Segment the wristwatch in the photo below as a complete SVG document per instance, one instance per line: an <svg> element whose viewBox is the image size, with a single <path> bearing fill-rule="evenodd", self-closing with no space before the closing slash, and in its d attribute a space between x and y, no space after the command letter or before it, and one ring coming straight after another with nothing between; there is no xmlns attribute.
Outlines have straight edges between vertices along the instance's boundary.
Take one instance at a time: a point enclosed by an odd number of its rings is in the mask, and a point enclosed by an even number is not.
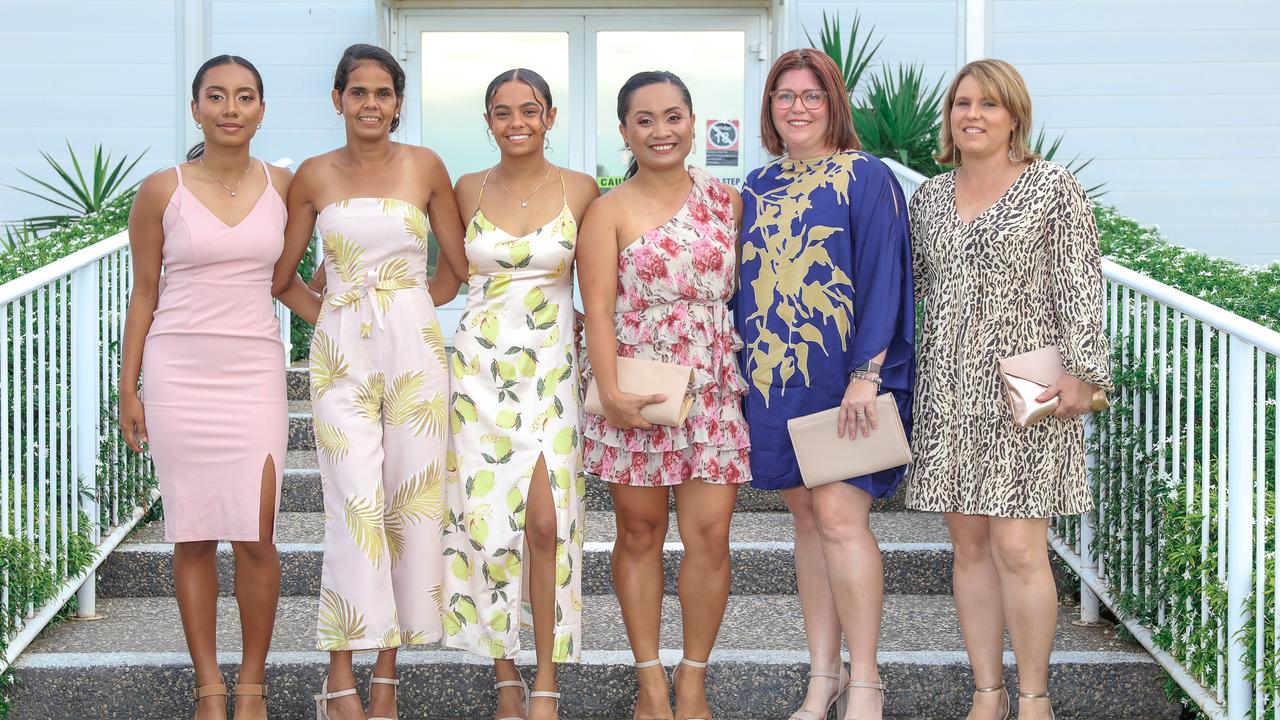
<svg viewBox="0 0 1280 720"><path fill-rule="evenodd" d="M860 365L853 369L856 371L871 373L879 373L882 367L882 363L876 362L874 360L870 360Z"/></svg>

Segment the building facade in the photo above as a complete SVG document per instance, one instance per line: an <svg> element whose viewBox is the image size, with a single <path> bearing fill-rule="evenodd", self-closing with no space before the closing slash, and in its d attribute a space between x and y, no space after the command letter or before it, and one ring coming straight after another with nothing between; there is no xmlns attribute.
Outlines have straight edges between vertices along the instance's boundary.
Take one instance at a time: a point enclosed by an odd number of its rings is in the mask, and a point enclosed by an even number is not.
<svg viewBox="0 0 1280 720"><path fill-rule="evenodd" d="M968 58L991 56L1010 60L1022 70L1032 91L1037 125L1066 137L1058 158L1094 157L1082 180L1107 185L1107 201L1141 222L1157 225L1173 241L1254 264L1280 259L1280 183L1272 169L1280 158L1280 3L1263 0L1124 0L471 0L53 0L0 3L0 66L8 77L0 108L0 184L29 185L17 170L47 176L39 150L63 158L67 141L80 152L99 142L116 154L148 152L140 167L155 169L175 162L200 138L189 114L190 77L207 56L228 52L250 58L264 74L267 113L254 153L268 159L301 159L342 143L342 127L328 100L334 66L344 47L355 42L379 43L399 56L410 76L400 140L430 145L441 152L454 175L480 168L497 158L484 133L481 93L491 76L508 67L531 66L549 79L560 115L549 150L554 160L613 182L623 162L614 106L616 89L632 71L670 68L686 79L692 91L700 130L694 160L732 183L766 158L758 142L758 104L769 59L818 35L823 13L849 21L856 12L883 42L876 63L918 63L930 78L946 79ZM37 200L0 187L0 221L48 212Z"/></svg>

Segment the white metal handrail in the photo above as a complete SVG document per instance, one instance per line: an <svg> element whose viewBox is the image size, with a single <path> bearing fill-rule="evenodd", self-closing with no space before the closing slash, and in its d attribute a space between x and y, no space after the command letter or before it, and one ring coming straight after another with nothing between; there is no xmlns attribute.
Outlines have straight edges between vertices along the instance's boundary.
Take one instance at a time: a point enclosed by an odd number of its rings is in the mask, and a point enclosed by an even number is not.
<svg viewBox="0 0 1280 720"><path fill-rule="evenodd" d="M1052 547L1081 578L1081 615L1084 622L1098 622L1101 599L1208 717L1216 718L1280 717L1280 687L1265 695L1260 680L1280 662L1280 565L1276 556L1280 475L1280 333L1104 259L1104 318L1120 385L1112 409L1090 419L1087 426L1092 452L1089 460L1098 508L1077 518L1057 518L1050 530ZM927 178L887 159L908 198ZM1269 587L1273 605L1265 606Z"/></svg>

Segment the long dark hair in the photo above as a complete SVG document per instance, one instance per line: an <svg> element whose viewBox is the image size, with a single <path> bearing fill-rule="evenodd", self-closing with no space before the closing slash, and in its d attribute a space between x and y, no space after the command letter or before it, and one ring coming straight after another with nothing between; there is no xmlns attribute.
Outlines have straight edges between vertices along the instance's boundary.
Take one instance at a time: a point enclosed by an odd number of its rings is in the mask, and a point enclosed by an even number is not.
<svg viewBox="0 0 1280 720"><path fill-rule="evenodd" d="M406 74L402 67L388 51L380 47L362 43L358 43L350 46L345 50L336 68L334 80L334 89L341 93L345 92L351 72L363 61L372 61L382 66L391 76L396 97L400 99L404 97L406 86ZM397 116L391 121L390 132L395 132L401 122Z"/></svg>
<svg viewBox="0 0 1280 720"><path fill-rule="evenodd" d="M635 74L629 78L619 90L617 102L617 113L620 124L626 125L626 116L630 108L631 96L640 88L655 84L666 83L674 85L681 93L683 100L691 113L693 109L690 91L684 82L675 74L669 71L661 70L657 71L643 71ZM638 164L633 155L628 168L624 176L624 180L633 177L638 170Z"/></svg>
<svg viewBox="0 0 1280 720"><path fill-rule="evenodd" d="M545 104L543 108L544 118L553 105L551 90L547 81L538 72L524 68L515 68L501 73L490 82L486 89L484 97L485 111L487 112L495 94L502 84L514 81L523 82L533 90L536 96L541 96Z"/></svg>
<svg viewBox="0 0 1280 720"><path fill-rule="evenodd" d="M199 91L203 84L204 77L208 70L223 65L233 64L242 66L249 70L255 79L260 102L264 95L262 77L257 68L248 60L240 56L224 54L209 59L198 69L193 79L191 87L192 101L198 104L199 100ZM202 141L193 146L186 155L186 161L193 161L204 154L206 144Z"/></svg>

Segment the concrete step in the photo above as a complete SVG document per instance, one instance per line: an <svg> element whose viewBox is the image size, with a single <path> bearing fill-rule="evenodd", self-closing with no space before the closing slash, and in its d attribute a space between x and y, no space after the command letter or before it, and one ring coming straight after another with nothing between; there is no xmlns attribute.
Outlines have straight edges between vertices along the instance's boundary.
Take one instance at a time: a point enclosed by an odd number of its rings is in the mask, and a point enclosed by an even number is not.
<svg viewBox="0 0 1280 720"><path fill-rule="evenodd" d="M139 719L187 717L192 677L175 602L172 598L103 599L98 606L104 621L59 623L43 633L16 664L18 684L13 719L59 717L133 718ZM708 684L713 715L718 719L785 718L801 700L807 660L798 603L794 596L744 595L731 597L712 660ZM928 595L887 595L879 661L888 690L886 718L956 718L967 705L971 681L950 597ZM1179 706L1164 695L1161 670L1142 649L1110 628L1073 626L1073 609L1061 609L1050 681L1059 718L1178 718ZM583 664L561 666L561 689L565 695L560 717L573 720L629 718L635 690L631 657L616 600L611 596L584 597ZM485 659L436 646L401 651L401 717L462 718L492 717L491 667ZM268 673L273 717L307 718L313 693L324 675L327 655L312 649L318 601L312 597L282 597ZM237 610L231 598L219 601L219 658L229 676L235 670L240 644ZM680 658L680 616L675 597L664 599L661 656L668 667ZM1005 652L1007 682L1015 689L1012 652ZM532 639L526 629L522 664L532 662ZM359 674L363 677L373 656L361 653Z"/></svg>
<svg viewBox="0 0 1280 720"><path fill-rule="evenodd" d="M880 543L884 558L886 591L893 593L943 594L950 592L951 547L940 515L886 511L872 514L872 528ZM736 594L784 594L796 592L792 551L794 536L790 516L780 512L753 512L737 516L731 526L732 592ZM171 564L172 546L163 542L163 531L158 522L139 530L104 561L98 572L98 592L104 597L151 597L172 595ZM318 595L323 546L323 516L319 513L282 513L278 521L277 536L282 566L282 593L286 595ZM585 526L583 594L611 594L610 557L616 526L612 511L588 511ZM667 593L674 593L682 550L675 521L672 517L664 552ZM220 544L218 557L223 594L232 593L233 552L229 544Z"/></svg>

